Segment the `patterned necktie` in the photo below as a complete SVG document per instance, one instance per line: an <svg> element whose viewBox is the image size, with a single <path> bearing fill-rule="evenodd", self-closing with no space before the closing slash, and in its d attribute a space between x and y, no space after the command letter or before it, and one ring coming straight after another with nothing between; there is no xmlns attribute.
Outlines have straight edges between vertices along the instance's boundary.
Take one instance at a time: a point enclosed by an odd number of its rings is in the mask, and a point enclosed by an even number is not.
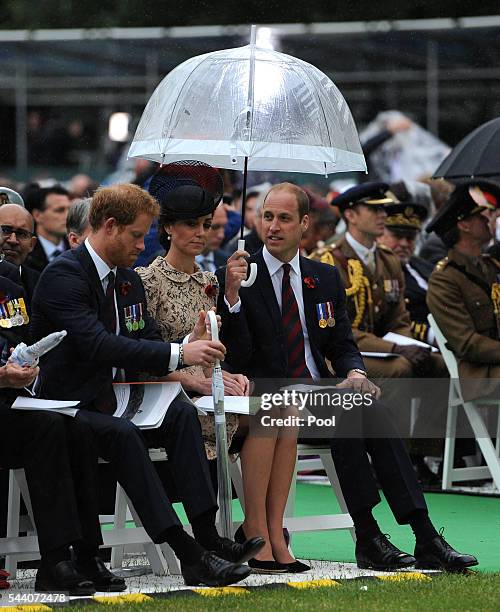
<svg viewBox="0 0 500 612"><path fill-rule="evenodd" d="M114 297L115 293L115 276L114 272L110 271L107 276L108 282L105 295L104 313L104 324L107 330L112 334L116 334L116 318L115 301ZM100 390L99 394L94 401L94 405L99 412L110 415L114 414L117 407L116 397L112 385L111 381L104 389Z"/></svg>
<svg viewBox="0 0 500 612"><path fill-rule="evenodd" d="M290 264L283 264L282 295L282 320L286 341L288 361L288 368L287 373L290 378L311 378L311 375L306 365L304 339L297 301L290 282Z"/></svg>

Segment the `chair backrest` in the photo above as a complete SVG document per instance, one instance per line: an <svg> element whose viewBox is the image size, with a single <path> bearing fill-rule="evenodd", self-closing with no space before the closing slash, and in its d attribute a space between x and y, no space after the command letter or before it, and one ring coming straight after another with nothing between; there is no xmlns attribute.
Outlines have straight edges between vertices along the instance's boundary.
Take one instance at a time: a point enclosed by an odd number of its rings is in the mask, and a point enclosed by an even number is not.
<svg viewBox="0 0 500 612"><path fill-rule="evenodd" d="M432 314L429 314L427 318L430 325L434 332L438 346L446 365L451 379L459 379L458 370L458 365L457 360L453 352L446 346L446 339L436 322Z"/></svg>

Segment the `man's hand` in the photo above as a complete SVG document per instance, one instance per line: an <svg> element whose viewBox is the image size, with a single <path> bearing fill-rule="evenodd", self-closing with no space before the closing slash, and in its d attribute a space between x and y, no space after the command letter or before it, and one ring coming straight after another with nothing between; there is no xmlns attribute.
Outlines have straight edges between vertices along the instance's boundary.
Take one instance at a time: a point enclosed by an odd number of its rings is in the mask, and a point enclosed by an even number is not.
<svg viewBox="0 0 500 612"><path fill-rule="evenodd" d="M239 291L241 284L241 282L247 278L248 270L248 264L244 257L249 257L249 252L238 250L228 259L226 270L225 281L225 296L231 307L239 301Z"/></svg>
<svg viewBox="0 0 500 612"><path fill-rule="evenodd" d="M422 368L431 357L431 352L429 347L429 349L415 345L399 345L395 344L392 350L392 352L405 357L411 363L413 367L417 369Z"/></svg>
<svg viewBox="0 0 500 612"><path fill-rule="evenodd" d="M203 367L212 367L217 359L223 362L226 350L223 344L219 342L204 340L199 340L187 343L183 346L184 358L184 365L200 365Z"/></svg>
<svg viewBox="0 0 500 612"><path fill-rule="evenodd" d="M347 378L336 386L343 389L352 389L356 392L373 395L375 399L379 399L381 395L381 389L373 383L365 376L357 372L353 372L348 374Z"/></svg>
<svg viewBox="0 0 500 612"><path fill-rule="evenodd" d="M193 330L189 336L189 343L194 342L198 340L207 340L211 339L207 317L207 314L204 310L200 310L198 315L198 319ZM218 328L221 329L221 320L220 315L217 315ZM217 308L213 307L211 310L215 312Z"/></svg>
<svg viewBox="0 0 500 612"><path fill-rule="evenodd" d="M22 388L28 386L34 381L39 372L39 368L37 367L19 366L18 364L8 361L5 366L0 367L0 386L3 387Z"/></svg>

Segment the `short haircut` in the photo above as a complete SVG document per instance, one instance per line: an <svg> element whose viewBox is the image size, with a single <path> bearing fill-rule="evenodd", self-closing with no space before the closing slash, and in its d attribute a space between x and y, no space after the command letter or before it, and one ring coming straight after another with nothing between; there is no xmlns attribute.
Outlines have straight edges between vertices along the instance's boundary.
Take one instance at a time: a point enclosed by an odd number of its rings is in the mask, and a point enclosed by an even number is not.
<svg viewBox="0 0 500 612"><path fill-rule="evenodd" d="M27 186L23 192L22 196L24 200L26 209L31 213L34 209L42 211L46 208L46 198L52 194L69 196L69 193L66 189L59 185L55 185L50 187L41 188L38 184L32 183Z"/></svg>
<svg viewBox="0 0 500 612"><path fill-rule="evenodd" d="M92 198L84 198L74 202L68 212L66 224L67 233L73 232L79 236L83 234L89 223L89 215Z"/></svg>
<svg viewBox="0 0 500 612"><path fill-rule="evenodd" d="M92 199L89 216L89 223L94 231L98 230L104 223L108 219L112 218L116 219L117 225L123 227L132 224L140 214L146 214L156 218L159 215L160 209L158 202L148 192L136 185L132 184L120 184L107 187L101 188L96 191Z"/></svg>
<svg viewBox="0 0 500 612"><path fill-rule="evenodd" d="M295 196L298 206L299 217L301 221L305 214L309 214L310 205L309 202L309 198L306 192L295 184L287 182L283 182L275 185L269 190L264 200L262 208L264 208L265 203L270 194L277 191L285 191Z"/></svg>

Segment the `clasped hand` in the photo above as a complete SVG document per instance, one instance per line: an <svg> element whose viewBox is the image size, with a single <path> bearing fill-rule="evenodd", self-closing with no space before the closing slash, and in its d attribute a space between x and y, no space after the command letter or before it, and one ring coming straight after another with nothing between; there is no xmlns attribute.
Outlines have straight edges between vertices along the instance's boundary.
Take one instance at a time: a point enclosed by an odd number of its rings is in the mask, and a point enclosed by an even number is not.
<svg viewBox="0 0 500 612"><path fill-rule="evenodd" d="M373 395L375 399L379 399L381 395L381 389L362 374L355 372L349 374L347 378L337 385L337 388L346 389L352 389L356 392L363 394L368 394Z"/></svg>

